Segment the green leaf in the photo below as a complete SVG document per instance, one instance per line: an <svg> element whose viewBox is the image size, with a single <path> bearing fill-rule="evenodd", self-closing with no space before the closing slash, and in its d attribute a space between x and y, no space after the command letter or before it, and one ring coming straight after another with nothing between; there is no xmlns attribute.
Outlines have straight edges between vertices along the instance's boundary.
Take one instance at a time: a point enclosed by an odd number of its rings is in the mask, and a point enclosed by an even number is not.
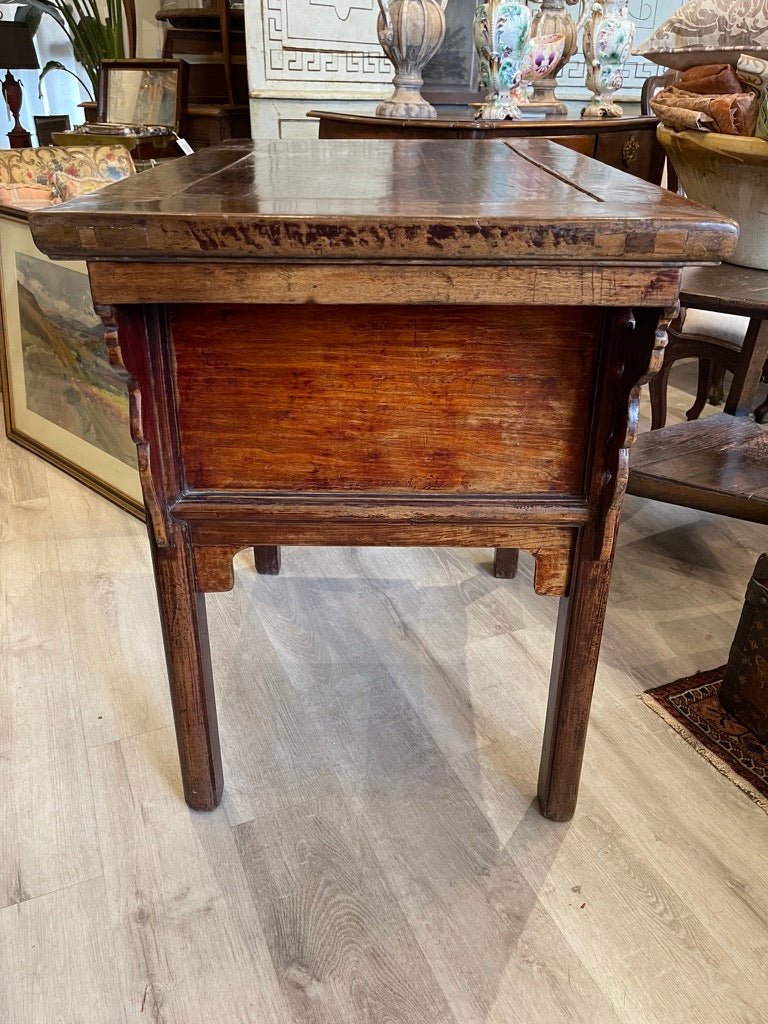
<svg viewBox="0 0 768 1024"><path fill-rule="evenodd" d="M56 60L50 60L45 65L41 71L38 80L38 96L42 99L42 82L45 76L50 72L55 70L66 72L76 79L86 91L92 100L95 96L88 87L78 75L60 62Z"/></svg>

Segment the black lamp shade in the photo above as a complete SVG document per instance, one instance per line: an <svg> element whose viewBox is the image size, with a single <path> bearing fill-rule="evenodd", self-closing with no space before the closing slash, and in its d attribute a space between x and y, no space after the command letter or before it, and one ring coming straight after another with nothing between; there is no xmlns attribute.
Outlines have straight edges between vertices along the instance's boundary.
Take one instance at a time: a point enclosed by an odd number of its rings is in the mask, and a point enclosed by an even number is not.
<svg viewBox="0 0 768 1024"><path fill-rule="evenodd" d="M24 22L0 20L0 67L10 70L29 69L39 69L39 63L29 26Z"/></svg>

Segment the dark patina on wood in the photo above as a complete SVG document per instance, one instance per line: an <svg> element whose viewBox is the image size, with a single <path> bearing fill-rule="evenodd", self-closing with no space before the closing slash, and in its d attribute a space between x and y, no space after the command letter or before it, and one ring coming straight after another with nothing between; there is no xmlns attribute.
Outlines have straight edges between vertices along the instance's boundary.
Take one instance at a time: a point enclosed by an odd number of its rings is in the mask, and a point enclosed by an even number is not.
<svg viewBox="0 0 768 1024"><path fill-rule="evenodd" d="M234 554L253 546L258 572L277 572L281 544L481 546L532 551L536 560L536 590L562 597L539 785L540 804L547 817L566 820L574 810L621 503L636 422L638 387L659 364L684 264L717 260L735 245L736 226L679 198L545 140L513 142L295 142L235 143L179 160L32 219L36 241L52 257L87 259L95 301L115 308L120 353L135 400L134 435L143 448L142 473L186 799L196 809L212 808L221 797L222 779L203 594L232 587ZM499 569L514 576L515 556L500 555Z"/></svg>
<svg viewBox="0 0 768 1024"><path fill-rule="evenodd" d="M762 743L768 743L768 554L763 554L758 560L746 591L745 602L731 649L720 691L720 701L733 718L750 729Z"/></svg>

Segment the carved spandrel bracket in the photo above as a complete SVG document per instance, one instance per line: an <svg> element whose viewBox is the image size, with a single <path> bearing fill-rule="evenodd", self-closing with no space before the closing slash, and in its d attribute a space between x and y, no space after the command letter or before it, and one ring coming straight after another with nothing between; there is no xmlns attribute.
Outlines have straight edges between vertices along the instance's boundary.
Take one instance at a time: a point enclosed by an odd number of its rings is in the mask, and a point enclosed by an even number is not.
<svg viewBox="0 0 768 1024"><path fill-rule="evenodd" d="M167 547L169 543L167 524L155 490L151 469L150 446L145 434L142 417L142 399L137 381L125 366L120 346L114 306L97 305L93 307L103 323L109 363L125 386L129 396L129 419L131 436L136 446L138 467L145 503L155 541L158 547Z"/></svg>
<svg viewBox="0 0 768 1024"><path fill-rule="evenodd" d="M615 320L614 330L617 336L628 331L653 332L649 348L640 337L637 344L614 344L609 374L609 379L617 394L628 396L616 404L616 417L605 440L607 454L597 506L601 508L604 524L598 556L602 561L611 558L621 508L628 484L630 461L630 450L636 436L639 416L641 389L661 368L668 339L668 327L679 313L679 303L663 310L655 325L649 319L654 311L642 309L635 314L630 310L623 311Z"/></svg>

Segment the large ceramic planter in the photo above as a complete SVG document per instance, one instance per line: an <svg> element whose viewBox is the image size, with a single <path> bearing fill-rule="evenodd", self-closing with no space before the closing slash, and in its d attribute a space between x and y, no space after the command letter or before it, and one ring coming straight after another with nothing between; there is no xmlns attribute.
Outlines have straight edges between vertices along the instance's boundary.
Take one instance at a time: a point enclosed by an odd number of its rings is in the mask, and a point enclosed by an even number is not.
<svg viewBox="0 0 768 1024"><path fill-rule="evenodd" d="M678 132L660 126L657 130L658 137L679 177L680 182L688 197L736 220L740 227L739 243L728 262L768 271L768 143L760 139L692 131Z"/></svg>

